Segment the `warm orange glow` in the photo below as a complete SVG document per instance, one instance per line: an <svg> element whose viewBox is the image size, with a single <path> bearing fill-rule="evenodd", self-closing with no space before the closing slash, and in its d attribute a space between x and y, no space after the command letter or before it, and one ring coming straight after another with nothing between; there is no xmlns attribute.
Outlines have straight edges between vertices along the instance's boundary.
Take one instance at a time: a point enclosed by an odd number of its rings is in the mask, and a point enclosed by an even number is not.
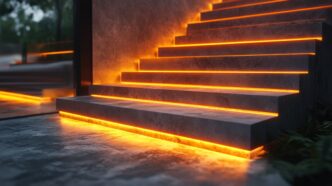
<svg viewBox="0 0 332 186"><path fill-rule="evenodd" d="M290 10L281 11L271 12L255 14L246 15L242 16L231 17L218 19L209 20L205 21L197 22L192 22L195 23L202 23L211 22L224 21L240 19L250 18L263 16L276 15L280 14L293 13L305 11L310 11L324 9L332 8L332 5L326 5L324 6L319 6L307 8L303 8Z"/></svg>
<svg viewBox="0 0 332 186"><path fill-rule="evenodd" d="M171 57L173 56L167 57L157 57L157 59L166 59L171 58L169 59L180 58L203 58L220 57L252 57L273 56L297 56L306 55L313 56L316 54L314 53L277 53L275 54L242 54L220 55L202 56L177 56Z"/></svg>
<svg viewBox="0 0 332 186"><path fill-rule="evenodd" d="M31 55L39 56L43 56L56 55L71 54L75 53L74 52L73 50L67 50L63 51L58 51L50 52L36 53Z"/></svg>
<svg viewBox="0 0 332 186"><path fill-rule="evenodd" d="M137 102L150 103L167 105L185 107L195 108L204 109L213 110L229 112L242 113L247 114L260 115L265 116L278 117L278 113L270 112L259 111L251 110L240 109L232 108L221 107L202 105L193 104L181 103L174 102L162 101L150 100L134 98L123 97L115 96L110 96L93 94L90 96L94 97L108 99L113 99L127 101L133 101Z"/></svg>
<svg viewBox="0 0 332 186"><path fill-rule="evenodd" d="M247 150L238 148L210 142L205 141L186 137L167 133L157 131L133 126L133 125L129 124L125 124L113 122L81 115L67 112L63 111L59 111L60 116L66 117L72 119L100 125L137 134L138 134L169 141L195 147L200 148L231 155L244 158L254 158L263 153L264 151L262 146L250 151L251 150Z"/></svg>
<svg viewBox="0 0 332 186"><path fill-rule="evenodd" d="M262 2L247 4L235 6L223 8L214 9L217 11L222 10L234 9L237 8L242 8L247 7L260 5L271 4L280 2L284 2L288 0L274 0L272 1Z"/></svg>
<svg viewBox="0 0 332 186"><path fill-rule="evenodd" d="M247 44L266 43L285 42L304 41L310 41L315 40L322 41L322 37L306 37L302 38L296 38L278 39L259 40L237 41L227 42L210 43L184 44L179 44L172 46L165 46L168 47L188 47L205 46L209 46L228 45Z"/></svg>
<svg viewBox="0 0 332 186"><path fill-rule="evenodd" d="M45 98L34 96L19 93L15 93L6 91L0 91L0 98L11 100L14 100L22 102L37 104L41 104L42 103L51 101L51 99L49 98Z"/></svg>
<svg viewBox="0 0 332 186"><path fill-rule="evenodd" d="M190 70L186 71L166 70L141 70L138 72L156 73L175 73L192 74L190 73L197 74L308 74L308 71L253 71L255 70L251 71L194 71Z"/></svg>
<svg viewBox="0 0 332 186"><path fill-rule="evenodd" d="M243 91L262 92L267 92L286 93L299 93L299 90L285 89L277 89L265 88L261 88L241 87L237 87L219 86L199 85L180 84L176 84L158 83L149 83L133 82L129 82L124 81L120 82L123 84L134 85L153 86L166 87L186 88L194 88L205 89L224 90L232 90L237 91L235 90Z"/></svg>

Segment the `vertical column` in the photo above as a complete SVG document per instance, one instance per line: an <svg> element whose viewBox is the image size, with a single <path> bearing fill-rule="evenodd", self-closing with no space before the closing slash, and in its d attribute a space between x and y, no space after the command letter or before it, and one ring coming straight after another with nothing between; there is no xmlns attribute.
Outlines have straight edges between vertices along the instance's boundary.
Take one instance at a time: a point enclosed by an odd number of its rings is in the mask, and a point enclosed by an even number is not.
<svg viewBox="0 0 332 186"><path fill-rule="evenodd" d="M74 51L75 49L74 56L74 65L73 63L74 71L74 85L76 89L76 95L78 96L83 95L87 95L89 86L92 85L92 0L73 0L74 4Z"/></svg>

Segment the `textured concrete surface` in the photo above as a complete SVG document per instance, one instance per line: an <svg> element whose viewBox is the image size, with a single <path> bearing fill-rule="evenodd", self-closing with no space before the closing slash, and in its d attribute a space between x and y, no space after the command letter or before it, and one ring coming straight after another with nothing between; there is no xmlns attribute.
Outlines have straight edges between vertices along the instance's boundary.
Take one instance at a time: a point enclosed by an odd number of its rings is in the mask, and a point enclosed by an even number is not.
<svg viewBox="0 0 332 186"><path fill-rule="evenodd" d="M203 13L202 14L202 20L215 19L222 18L239 16L244 15L258 14L263 13L275 11L275 12L288 10L299 9L316 6L320 6L329 5L332 1L330 0L293 0L289 1L275 2L273 3L260 5L238 8L223 10L217 10L209 12Z"/></svg>
<svg viewBox="0 0 332 186"><path fill-rule="evenodd" d="M230 112L225 111L182 106L153 103L147 103L127 100L111 99L104 99L86 96L80 97L57 99L57 110L64 111L102 119L117 122L155 130L204 140L241 148L251 150L266 143L266 128L273 125L277 118L273 116L269 116Z"/></svg>
<svg viewBox="0 0 332 186"><path fill-rule="evenodd" d="M110 85L95 85L90 88L90 93L93 94L104 95L119 96L123 97L145 99L149 100L166 101L181 103L197 104L204 105L243 109L267 111L278 112L279 103L278 102L280 98L290 96L295 96L288 93L281 93L255 92L236 90L209 89L199 88L194 89L192 88L176 88L168 87L127 85L117 84Z"/></svg>
<svg viewBox="0 0 332 186"><path fill-rule="evenodd" d="M4 121L0 122L0 182L2 186L21 185L27 186L32 185L36 186L69 185L91 185L136 186L141 185L148 186L156 185L161 186L166 185L179 186L188 185L193 186L236 185L251 185L280 186L287 185L277 173L262 160L258 161L249 161L181 145L123 132L81 122L65 119L61 119L56 115L49 115L45 116L33 117L21 119Z"/></svg>
<svg viewBox="0 0 332 186"><path fill-rule="evenodd" d="M136 70L135 61L140 58L146 56L154 57L157 47L164 44L172 44L175 35L184 35L186 24L192 20L197 20L199 13L204 10L208 10L208 5L213 2L220 2L220 0L135 0L93 0L93 75L94 83L112 83L119 80L120 71L127 70Z"/></svg>

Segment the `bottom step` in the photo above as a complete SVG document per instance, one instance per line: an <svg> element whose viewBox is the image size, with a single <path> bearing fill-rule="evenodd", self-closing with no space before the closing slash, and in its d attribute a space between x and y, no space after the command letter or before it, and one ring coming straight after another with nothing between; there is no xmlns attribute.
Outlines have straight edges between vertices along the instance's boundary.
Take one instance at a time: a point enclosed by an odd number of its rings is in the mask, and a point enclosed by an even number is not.
<svg viewBox="0 0 332 186"><path fill-rule="evenodd" d="M246 158L252 158L262 151L262 145L266 143L266 131L269 125L274 125L275 117L253 115L211 110L201 109L151 103L141 103L133 101L128 101L112 99L105 99L86 96L81 97L69 98L62 98L57 100L57 108L62 116L104 125L114 128L175 142L198 147L206 149Z"/></svg>

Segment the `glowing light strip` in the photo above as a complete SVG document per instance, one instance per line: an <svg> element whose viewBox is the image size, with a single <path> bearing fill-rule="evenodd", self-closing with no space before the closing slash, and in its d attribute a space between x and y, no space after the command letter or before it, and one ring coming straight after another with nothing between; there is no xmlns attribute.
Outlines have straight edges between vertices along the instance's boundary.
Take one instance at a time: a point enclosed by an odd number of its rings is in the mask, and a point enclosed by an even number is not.
<svg viewBox="0 0 332 186"><path fill-rule="evenodd" d="M63 111L59 111L60 116L72 119L86 122L100 125L108 127L115 129L142 135L164 140L172 142L204 149L225 154L231 155L243 158L251 159L256 157L264 153L264 148L265 147L261 146L252 150L247 150L215 143L210 142L177 135L143 128L137 127L132 126L134 125L118 123L110 121L104 120L82 115L72 113Z"/></svg>
<svg viewBox="0 0 332 186"><path fill-rule="evenodd" d="M223 8L219 8L213 9L213 11L228 10L230 9L241 8L247 7L260 5L271 4L280 2L284 2L288 0L274 0L272 1L262 2L247 4L234 6Z"/></svg>
<svg viewBox="0 0 332 186"><path fill-rule="evenodd" d="M297 38L279 39L261 40L257 40L239 41L226 42L212 43L204 43L186 44L178 44L170 46L164 46L167 47L187 47L206 46L212 46L229 45L248 44L268 43L270 43L286 42L303 41L311 41L315 40L322 41L322 37L307 37L303 38Z"/></svg>
<svg viewBox="0 0 332 186"><path fill-rule="evenodd" d="M56 55L71 54L75 53L74 52L73 50L64 50L66 51L61 51L47 52L40 53L30 54L32 55L39 56L43 56Z"/></svg>
<svg viewBox="0 0 332 186"><path fill-rule="evenodd" d="M23 94L10 92L6 91L0 91L0 97L6 99L15 100L23 102L27 102L36 104L40 104L44 102L48 102L52 100L49 98L45 98L34 96L27 95Z"/></svg>
<svg viewBox="0 0 332 186"><path fill-rule="evenodd" d="M308 71L196 71L190 70L184 71L178 70L180 71L174 70L139 70L139 72L146 73L174 73L195 74L287 74L291 75L302 74L308 74Z"/></svg>
<svg viewBox="0 0 332 186"><path fill-rule="evenodd" d="M297 56L306 55L313 56L317 54L313 52L310 53L285 53L267 54L240 54L224 55L220 55L202 56L183 56L165 57L158 57L155 59L165 59L182 58L208 58L225 57L259 57L268 56L266 57L273 56Z"/></svg>
<svg viewBox="0 0 332 186"><path fill-rule="evenodd" d="M166 87L185 88L194 88L205 89L224 90L244 91L261 92L266 92L285 93L299 93L299 90L285 89L279 89L261 88L241 87L233 87L219 86L199 85L180 84L176 84L158 83L148 83L134 82L122 81L121 84L135 85L152 86Z"/></svg>
<svg viewBox="0 0 332 186"><path fill-rule="evenodd" d="M264 13L255 14L240 16L217 19L209 20L204 21L196 22L191 23L191 24L200 23L219 22L217 21L226 21L240 19L251 18L265 16L274 15L290 13L293 13L305 11L310 11L314 10L325 9L332 8L332 5L328 5L324 6L319 6L307 8L303 8L290 10L280 11Z"/></svg>
<svg viewBox="0 0 332 186"><path fill-rule="evenodd" d="M170 102L164 101L150 100L134 98L123 97L115 96L110 96L93 94L91 95L92 97L108 99L113 99L127 101L132 101L146 103L150 103L167 105L176 106L186 107L195 108L212 110L229 112L240 113L256 115L269 116L274 117L278 117L279 115L278 113L270 112L258 111L241 109L231 108L221 107L211 106L201 105L182 103Z"/></svg>

